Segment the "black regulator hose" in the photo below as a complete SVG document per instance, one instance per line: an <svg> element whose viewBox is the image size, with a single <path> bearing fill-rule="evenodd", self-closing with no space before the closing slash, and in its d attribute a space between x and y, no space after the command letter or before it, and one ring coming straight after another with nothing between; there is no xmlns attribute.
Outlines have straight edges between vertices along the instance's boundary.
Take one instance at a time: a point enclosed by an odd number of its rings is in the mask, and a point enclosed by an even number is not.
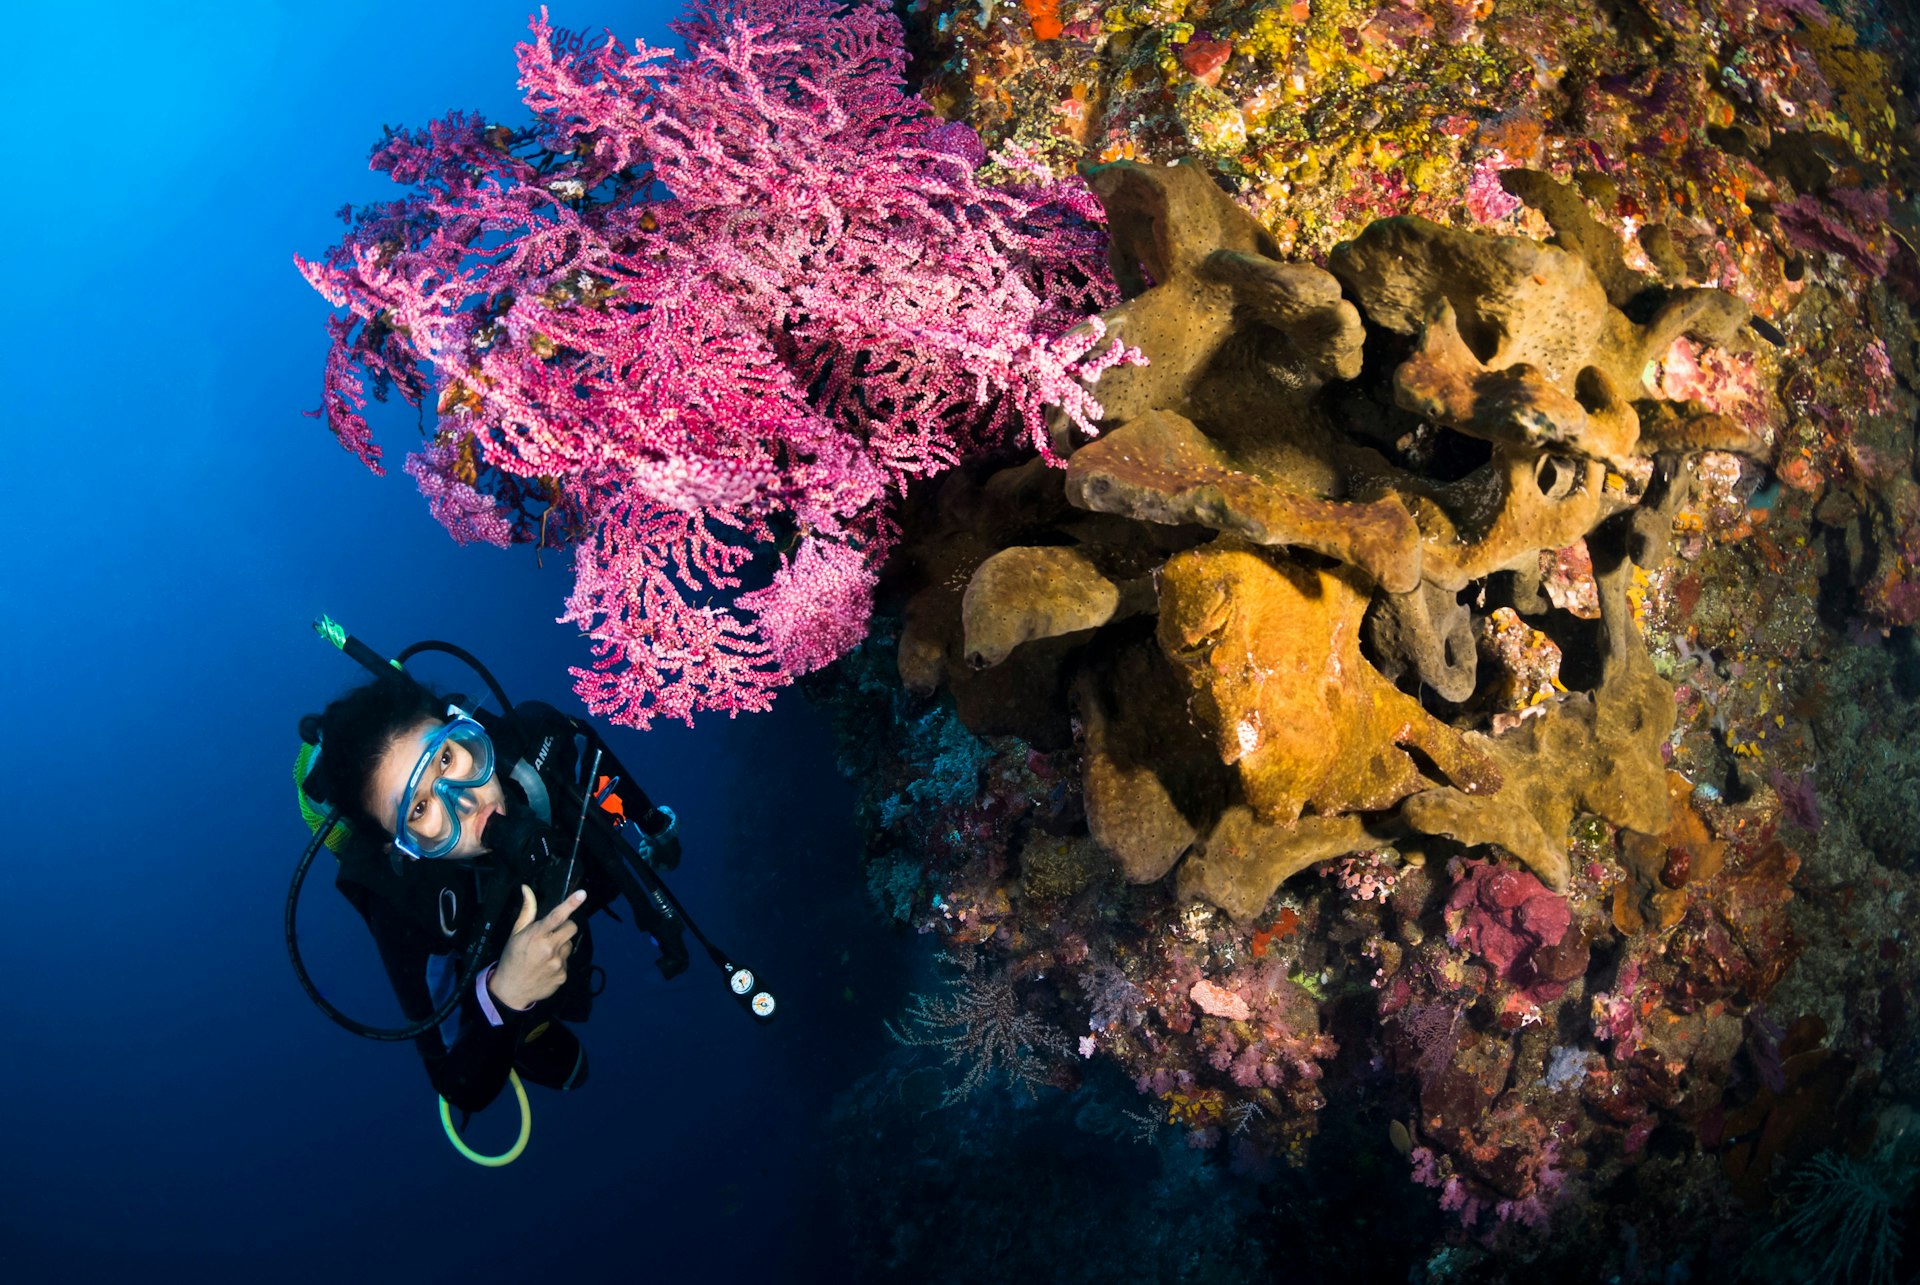
<svg viewBox="0 0 1920 1285"><path fill-rule="evenodd" d="M458 1006L480 970L481 952L491 933L494 907L488 907L487 921L469 949L463 966L459 983L429 1017L404 1027L390 1028L374 1027L351 1018L330 1003L317 989L303 963L297 940L296 913L303 884L311 865L331 831L339 822L338 813L331 810L326 820L316 831L301 859L293 878L286 903L284 922L286 942L294 970L301 985L314 1004L333 1021L357 1035L380 1041L403 1041L413 1039L439 1026Z"/></svg>
<svg viewBox="0 0 1920 1285"><path fill-rule="evenodd" d="M395 1042L413 1039L437 1027L452 1014L480 971L482 955L504 903L493 897L483 907L483 923L467 953L458 983L430 1016L405 1027L377 1028L349 1017L322 996L305 967L298 945L296 919L298 902L312 862L340 820L338 809L330 809L304 852L292 879L284 914L284 933L291 961L300 984L317 1007L339 1026L369 1039ZM425 651L440 651L462 661L482 679L507 716L512 714L512 706L495 677L475 656L455 644L430 639L412 644L389 661L324 615L313 623L316 633L377 677L404 670L404 660Z"/></svg>
<svg viewBox="0 0 1920 1285"><path fill-rule="evenodd" d="M407 646L395 657L394 664L400 665L421 652L436 651L453 656L467 666L480 677L500 706L502 714L511 717L514 711L501 686L487 667L469 652L458 645L436 640L424 640Z"/></svg>

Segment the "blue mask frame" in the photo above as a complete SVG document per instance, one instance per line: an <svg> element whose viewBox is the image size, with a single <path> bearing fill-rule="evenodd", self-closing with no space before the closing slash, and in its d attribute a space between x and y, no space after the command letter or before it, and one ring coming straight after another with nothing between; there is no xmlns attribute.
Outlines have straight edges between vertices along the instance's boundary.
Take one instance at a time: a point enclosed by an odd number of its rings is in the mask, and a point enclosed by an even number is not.
<svg viewBox="0 0 1920 1285"><path fill-rule="evenodd" d="M490 738L478 722L456 707L450 710L451 720L427 734L425 745L395 806L394 849L413 861L444 858L457 848L461 839L461 803L468 792L491 781L495 767L495 751ZM460 778L443 776L432 784L430 792L444 810L449 822L446 833L427 840L411 832L406 820L420 783L449 740L460 742L474 760L472 770Z"/></svg>

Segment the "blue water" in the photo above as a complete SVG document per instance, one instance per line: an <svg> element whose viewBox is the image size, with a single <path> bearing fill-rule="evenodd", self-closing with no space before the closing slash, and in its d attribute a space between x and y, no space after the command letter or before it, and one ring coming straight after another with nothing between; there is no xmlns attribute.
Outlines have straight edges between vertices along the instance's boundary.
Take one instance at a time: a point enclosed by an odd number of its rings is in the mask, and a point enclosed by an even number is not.
<svg viewBox="0 0 1920 1285"><path fill-rule="evenodd" d="M584 1031L592 1082L574 1097L535 1091L532 1145L516 1165L486 1172L454 1157L414 1050L357 1039L328 1023L296 987L280 929L287 881L305 838L289 783L297 720L359 677L307 628L323 610L388 652L422 636L458 640L489 660L510 692L577 710L565 671L588 655L570 627L554 624L568 580L564 559L452 545L396 466L414 429L404 409L377 418L395 475L377 481L301 412L318 404L326 306L294 272L292 253L319 254L341 230L331 211L392 192L364 163L383 123L420 125L454 107L519 121L511 48L526 30L527 0L436 5L385 0L327 5L12 7L4 107L13 132L0 332L10 510L0 636L9 731L0 740L7 925L0 932L0 1001L12 1039L1 1060L0 1239L6 1280L403 1281L647 1278L689 1270L715 1281L815 1277L833 1236L820 1134L831 1096L880 1046L880 1016L899 1010L894 947L862 905L849 803L823 722L792 693L770 715L614 736L614 748L683 819L687 857L673 885L702 926L781 989L782 1022L757 1029L700 966L669 987L628 929L601 920L595 943L611 982ZM299 921L311 969L327 993L372 1022L395 1016L371 943L320 867ZM670 45L672 4L555 9L552 20ZM503 1146L514 1125L505 1104L474 1121L476 1146Z"/></svg>

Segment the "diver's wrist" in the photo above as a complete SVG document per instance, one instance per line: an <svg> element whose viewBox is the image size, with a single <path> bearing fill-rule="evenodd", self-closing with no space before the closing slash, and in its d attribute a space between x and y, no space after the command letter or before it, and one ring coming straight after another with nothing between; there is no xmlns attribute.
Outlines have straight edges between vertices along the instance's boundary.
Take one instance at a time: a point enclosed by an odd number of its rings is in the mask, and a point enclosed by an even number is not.
<svg viewBox="0 0 1920 1285"><path fill-rule="evenodd" d="M516 1003L514 998L504 993L497 985L497 965L491 965L488 969L484 984L487 993L500 1008L516 1013L523 1013L532 1007L531 1003Z"/></svg>

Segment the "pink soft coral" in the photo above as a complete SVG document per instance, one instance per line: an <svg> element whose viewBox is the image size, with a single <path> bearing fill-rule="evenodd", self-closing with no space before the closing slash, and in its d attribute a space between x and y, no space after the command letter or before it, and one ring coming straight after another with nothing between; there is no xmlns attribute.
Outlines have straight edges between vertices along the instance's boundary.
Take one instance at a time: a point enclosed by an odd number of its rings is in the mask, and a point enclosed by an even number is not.
<svg viewBox="0 0 1920 1285"><path fill-rule="evenodd" d="M505 548L511 543L513 525L496 501L459 478L457 462L460 448L453 443L436 443L409 457L403 467L415 480L433 515L458 543L487 543Z"/></svg>
<svg viewBox="0 0 1920 1285"><path fill-rule="evenodd" d="M800 0L699 0L675 30L687 52L565 38L541 16L519 54L520 85L536 121L518 130L457 112L421 131L389 131L371 163L410 189L400 200L350 211L344 241L300 270L335 307L321 412L342 444L379 470L364 403L396 389L414 406L433 398L443 432L472 444L459 469L430 452L411 470L457 533L576 545L576 586L567 615L594 640L597 663L576 675L592 707L637 727L663 716L763 708L774 690L850 647L864 632L872 573L893 546L892 503L910 483L976 449L1022 439L1049 454L1048 408L1089 432L1101 411L1085 385L1116 360L1139 360L1082 319L1115 302L1096 200L1080 180L987 185L974 176L984 156L977 138L905 91L901 25L885 4ZM753 554L797 535L802 543L764 591L742 594L749 574L773 571Z"/></svg>

